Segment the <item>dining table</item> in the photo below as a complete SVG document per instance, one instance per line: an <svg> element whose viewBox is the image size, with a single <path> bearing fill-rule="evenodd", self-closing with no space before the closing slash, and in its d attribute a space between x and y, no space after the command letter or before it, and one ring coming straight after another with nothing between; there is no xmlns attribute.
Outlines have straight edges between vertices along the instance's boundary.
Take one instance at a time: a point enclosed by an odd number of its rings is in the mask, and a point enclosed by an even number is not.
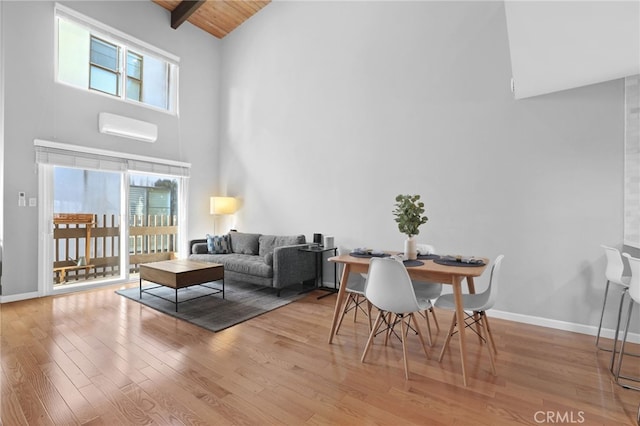
<svg viewBox="0 0 640 426"><path fill-rule="evenodd" d="M456 313L458 324L464 324L463 294L462 283L465 279L470 294L475 293L474 278L482 275L489 263L488 259L481 257L474 258L482 261L482 264L464 263L462 257L454 257L455 261L448 261L444 264L434 262L441 256L420 256L417 260L404 262L410 277L415 281L433 282L451 285L453 290ZM329 257L329 261L343 266L339 289L337 296L328 343L332 344L336 331L337 323L346 302L346 290L349 277L351 273L367 273L370 261L373 255L348 253L343 253L337 256ZM460 356L464 386L467 386L466 349L465 327L458 325L460 344ZM386 257L397 255L399 253L385 251L378 255Z"/></svg>

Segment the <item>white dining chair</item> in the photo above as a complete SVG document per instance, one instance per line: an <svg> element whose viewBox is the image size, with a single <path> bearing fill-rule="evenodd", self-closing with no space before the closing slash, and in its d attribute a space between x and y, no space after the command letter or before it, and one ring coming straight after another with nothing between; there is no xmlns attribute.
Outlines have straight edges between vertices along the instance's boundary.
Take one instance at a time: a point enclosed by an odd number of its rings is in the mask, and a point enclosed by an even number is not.
<svg viewBox="0 0 640 426"><path fill-rule="evenodd" d="M454 312L451 324L445 341L442 348L438 361L441 361L456 327L460 327L459 322L460 322L478 334L487 347L490 359L492 374L496 374L494 358L494 352L497 356L497 351L487 316L485 312L493 307L497 298L501 265L504 255L499 255L495 260L491 268L490 279L488 287L484 292L477 294L462 294L462 301L466 316L461 320L456 316L454 294L448 294L442 295L435 301L435 307L448 310ZM477 330L471 326L478 325ZM467 315L466 311L473 312Z"/></svg>
<svg viewBox="0 0 640 426"><path fill-rule="evenodd" d="M337 335L339 331L344 318L348 312L353 311L353 321L356 322L358 310L359 311L364 314L368 322L369 330L370 332L372 326L371 313L371 305L364 295L364 289L366 274L359 274L364 276L364 280L352 279L347 279L346 290L347 296L343 306L339 321L338 321L335 334ZM351 252L348 249L338 248L338 255L340 255Z"/></svg>
<svg viewBox="0 0 640 426"><path fill-rule="evenodd" d="M626 343L632 315L633 309L636 304L640 305L640 259L633 257L627 253L623 253L623 256L628 259L631 270L631 278L629 283L628 292L630 298L628 304L628 308L626 322L624 330L620 352L618 356L618 362L615 374L615 380L620 386L631 389L640 390L640 387L631 385L620 381L620 378L625 379L629 381L640 382L640 377L621 375L621 370L625 353L625 345ZM612 361L615 354L615 350L612 355ZM614 342L614 349L616 344L618 342Z"/></svg>
<svg viewBox="0 0 640 426"><path fill-rule="evenodd" d="M431 313L437 330L439 331L440 329L436 314L433 308L433 302L441 295L443 287L441 283L412 280L412 284L417 298L429 301L429 307L425 311L421 312L427 323L427 336L429 345L433 347L433 341L432 337L431 324L429 318L429 313ZM436 254L434 246L426 244L417 244L417 249L419 254Z"/></svg>
<svg viewBox="0 0 640 426"><path fill-rule="evenodd" d="M358 311L362 312L368 320L369 330L370 332L372 327L371 314L371 304L365 296L364 289L365 285L365 281L361 280L348 280L346 289L347 297L346 301L345 301L343 310L337 325L335 334L337 335L339 331L344 318L348 312L352 311L354 312L353 321L356 322Z"/></svg>
<svg viewBox="0 0 640 426"><path fill-rule="evenodd" d="M613 355L611 361L610 370L613 371L617 343L624 300L629 287L630 276L623 276L624 270L624 264L619 250L605 245L601 245L605 252L607 262L605 270L606 283L599 324L595 342L598 349L606 351L612 351ZM599 343L604 315L608 296L611 285L612 283L620 292L620 298L614 339L612 348L601 347Z"/></svg>
<svg viewBox="0 0 640 426"><path fill-rule="evenodd" d="M400 338L402 343L405 378L408 379L408 366L406 340L407 335L406 326L411 320L419 338L425 355L429 358L430 354L414 314L425 310L429 305L429 301L417 299L408 273L403 263L392 258L371 258L365 286L365 297L379 310L360 361L364 361L376 335L388 329L389 321L384 319L394 314L400 323Z"/></svg>

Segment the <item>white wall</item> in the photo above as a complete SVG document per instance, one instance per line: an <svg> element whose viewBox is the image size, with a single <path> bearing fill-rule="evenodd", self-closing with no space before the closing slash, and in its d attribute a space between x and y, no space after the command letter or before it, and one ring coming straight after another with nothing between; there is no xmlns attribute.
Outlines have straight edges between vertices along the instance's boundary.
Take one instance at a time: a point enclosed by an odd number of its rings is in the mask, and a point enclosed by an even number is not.
<svg viewBox="0 0 640 426"><path fill-rule="evenodd" d="M0 26L0 158L5 158L4 139L4 32L3 30L4 26ZM4 161L0 161L0 245L3 244L4 232L4 222L2 219L4 215ZM0 1L0 22L2 22L3 10L3 3ZM2 276L1 278L2 269L0 266L0 294L2 293L1 286ZM0 246L0 251L2 251L2 247Z"/></svg>
<svg viewBox="0 0 640 426"><path fill-rule="evenodd" d="M117 29L180 57L180 117L173 116L55 83L54 78L54 2L2 1L2 23L5 85L4 226L4 251L3 297L37 291L38 209L33 207L17 207L17 191L25 191L28 197L36 197L38 193L33 143L36 138L188 162L192 164L188 224L198 233L208 229L210 218L208 214L208 198L215 190L214 165L217 158L218 101L220 54L220 41L186 23L177 30L170 29L170 13L152 2L72 1L67 6ZM159 139L153 144L99 134L97 129L98 113L105 111L158 124Z"/></svg>
<svg viewBox="0 0 640 426"><path fill-rule="evenodd" d="M418 237L444 253L494 257L504 252L503 279L497 310L580 324L597 324L604 282L604 259L600 244L621 245L623 194L623 82L619 80L516 102L510 90L511 69L503 2L274 2L224 39L222 68L221 185L242 199L243 206L236 216L239 230L268 233L320 233L334 235L339 246L402 250L403 236L398 232L391 213L396 193L420 193L425 201L429 220ZM613 315L605 326L614 325Z"/></svg>
<svg viewBox="0 0 640 426"><path fill-rule="evenodd" d="M522 1L505 1L505 7L512 68L515 85L515 96L518 99L622 78L640 73L640 1Z"/></svg>

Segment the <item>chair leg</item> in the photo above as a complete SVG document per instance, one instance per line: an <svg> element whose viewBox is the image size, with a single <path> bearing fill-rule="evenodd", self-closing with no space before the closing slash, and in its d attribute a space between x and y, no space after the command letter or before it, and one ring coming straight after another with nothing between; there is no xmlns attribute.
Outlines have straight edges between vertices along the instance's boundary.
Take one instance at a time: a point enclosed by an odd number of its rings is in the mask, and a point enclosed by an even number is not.
<svg viewBox="0 0 640 426"><path fill-rule="evenodd" d="M434 310L432 306L429 310L431 313L433 317L434 322L436 326L437 331L440 331L440 329L436 315Z"/></svg>
<svg viewBox="0 0 640 426"><path fill-rule="evenodd" d="M355 323L357 318L356 315L359 309L365 310L360 305L366 301L367 309L365 313L368 321L369 330L370 332L372 327L371 310L371 303L363 296L359 294L352 293L348 293L343 306L342 313L340 317L337 325L335 334L338 334L339 331L344 318L349 311L350 310L354 310L354 321Z"/></svg>
<svg viewBox="0 0 640 426"><path fill-rule="evenodd" d="M360 296L359 294L355 294L351 296L353 296L354 306L354 311L353 322L355 323L357 319L358 306L360 302Z"/></svg>
<svg viewBox="0 0 640 426"><path fill-rule="evenodd" d="M485 312L480 312L480 322L478 322L478 328L481 333L484 329L484 334L486 334L486 346L489 353L490 362L492 373L495 377L496 373L494 356L495 346L493 343L493 338L491 337L491 333L488 326L487 317ZM493 346L493 351L491 347L491 346ZM490 347L489 343L491 343Z"/></svg>
<svg viewBox="0 0 640 426"><path fill-rule="evenodd" d="M401 334L401 338L403 353L403 358L405 374L405 379L409 379L408 372L408 361L407 357L406 338L407 337L405 331L405 317L403 314L401 317L400 315Z"/></svg>
<svg viewBox="0 0 640 426"><path fill-rule="evenodd" d="M412 313L410 314L410 318L413 322L415 328L418 335L423 348L423 350L427 358L430 359L430 354L429 350L425 344L425 342L420 328L414 314Z"/></svg>
<svg viewBox="0 0 640 426"><path fill-rule="evenodd" d="M608 295L609 285L610 287L610 282L611 281L607 280L605 288L604 298L602 306L601 315L598 328L596 339L596 347L600 349L601 349L599 345L599 341L601 330L606 303ZM614 343L615 345L615 340Z"/></svg>
<svg viewBox="0 0 640 426"><path fill-rule="evenodd" d="M615 333L614 338L613 346L611 350L612 354L610 366L610 371L613 372L614 366L614 360L616 355L619 332L621 321L623 307L625 295L628 293L626 288L622 293L620 300L616 329ZM602 350L608 351L608 349L603 348L597 347ZM598 335L600 332L600 328L599 326Z"/></svg>
<svg viewBox="0 0 640 426"><path fill-rule="evenodd" d="M483 314L483 325L485 326L487 333L489 341L494 352L497 356L497 350L493 337L489 323L488 317L487 316L485 311Z"/></svg>
<svg viewBox="0 0 640 426"><path fill-rule="evenodd" d="M366 355L369 350L371 346L376 333L382 321L382 316L387 313L382 312L384 311L379 311L375 321L374 326L370 334L368 339L363 353L361 358L361 362L364 362Z"/></svg>
<svg viewBox="0 0 640 426"><path fill-rule="evenodd" d="M471 328L475 326L475 333L477 336L479 340L479 344L483 344L479 321L480 316L478 312L474 311L471 316L472 320L473 321L471 325L467 326L466 321L465 319L465 323L464 326L469 328Z"/></svg>
<svg viewBox="0 0 640 426"><path fill-rule="evenodd" d="M429 346L433 346L432 336L430 320L429 319L429 315L428 317L429 310L425 310L424 312L424 316L426 320L427 326L427 337Z"/></svg>
<svg viewBox="0 0 640 426"><path fill-rule="evenodd" d="M392 333L393 329L392 322L391 323L392 313L388 311L387 315L386 320L388 327L385 334L384 345L387 346L390 335ZM394 320L395 322L395 317Z"/></svg>
<svg viewBox="0 0 640 426"><path fill-rule="evenodd" d="M342 313L340 317L339 321L336 327L336 331L335 334L337 335L340 329L344 317L348 311L350 303L352 300L353 294L349 293L345 301L342 309Z"/></svg>
<svg viewBox="0 0 640 426"><path fill-rule="evenodd" d="M440 353L438 360L440 363L442 359L445 351L448 346L451 337L457 322L456 313L454 312L450 327L446 338Z"/></svg>
<svg viewBox="0 0 640 426"><path fill-rule="evenodd" d="M626 322L625 331L623 336L622 343L618 359L617 370L615 374L615 380L617 384L625 388L637 390L640 390L640 387L634 386L620 382L620 378L638 382L640 379L639 377L635 377L623 376L620 375L622 363L624 355L624 350L630 324L630 320L632 315L634 300L630 297L629 304L628 313Z"/></svg>

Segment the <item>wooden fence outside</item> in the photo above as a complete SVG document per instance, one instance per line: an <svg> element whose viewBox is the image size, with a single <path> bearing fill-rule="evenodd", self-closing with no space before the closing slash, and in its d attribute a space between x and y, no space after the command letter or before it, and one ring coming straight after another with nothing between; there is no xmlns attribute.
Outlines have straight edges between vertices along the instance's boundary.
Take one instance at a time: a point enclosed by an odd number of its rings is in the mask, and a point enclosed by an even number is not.
<svg viewBox="0 0 640 426"><path fill-rule="evenodd" d="M177 221L177 217L168 215L164 216L157 215L151 216L133 215L130 220L129 233L129 263L132 269L135 267L135 271L138 271L138 265L142 263L147 263L156 261L169 260L175 258L178 245L177 235L178 231Z"/></svg>
<svg viewBox="0 0 640 426"><path fill-rule="evenodd" d="M120 275L120 226L117 215L71 214L59 213L54 216L54 260L53 264L54 282L59 283ZM139 264L175 258L178 244L177 235L178 229L176 216L149 216L132 216L129 228L129 258L130 272L138 272Z"/></svg>

